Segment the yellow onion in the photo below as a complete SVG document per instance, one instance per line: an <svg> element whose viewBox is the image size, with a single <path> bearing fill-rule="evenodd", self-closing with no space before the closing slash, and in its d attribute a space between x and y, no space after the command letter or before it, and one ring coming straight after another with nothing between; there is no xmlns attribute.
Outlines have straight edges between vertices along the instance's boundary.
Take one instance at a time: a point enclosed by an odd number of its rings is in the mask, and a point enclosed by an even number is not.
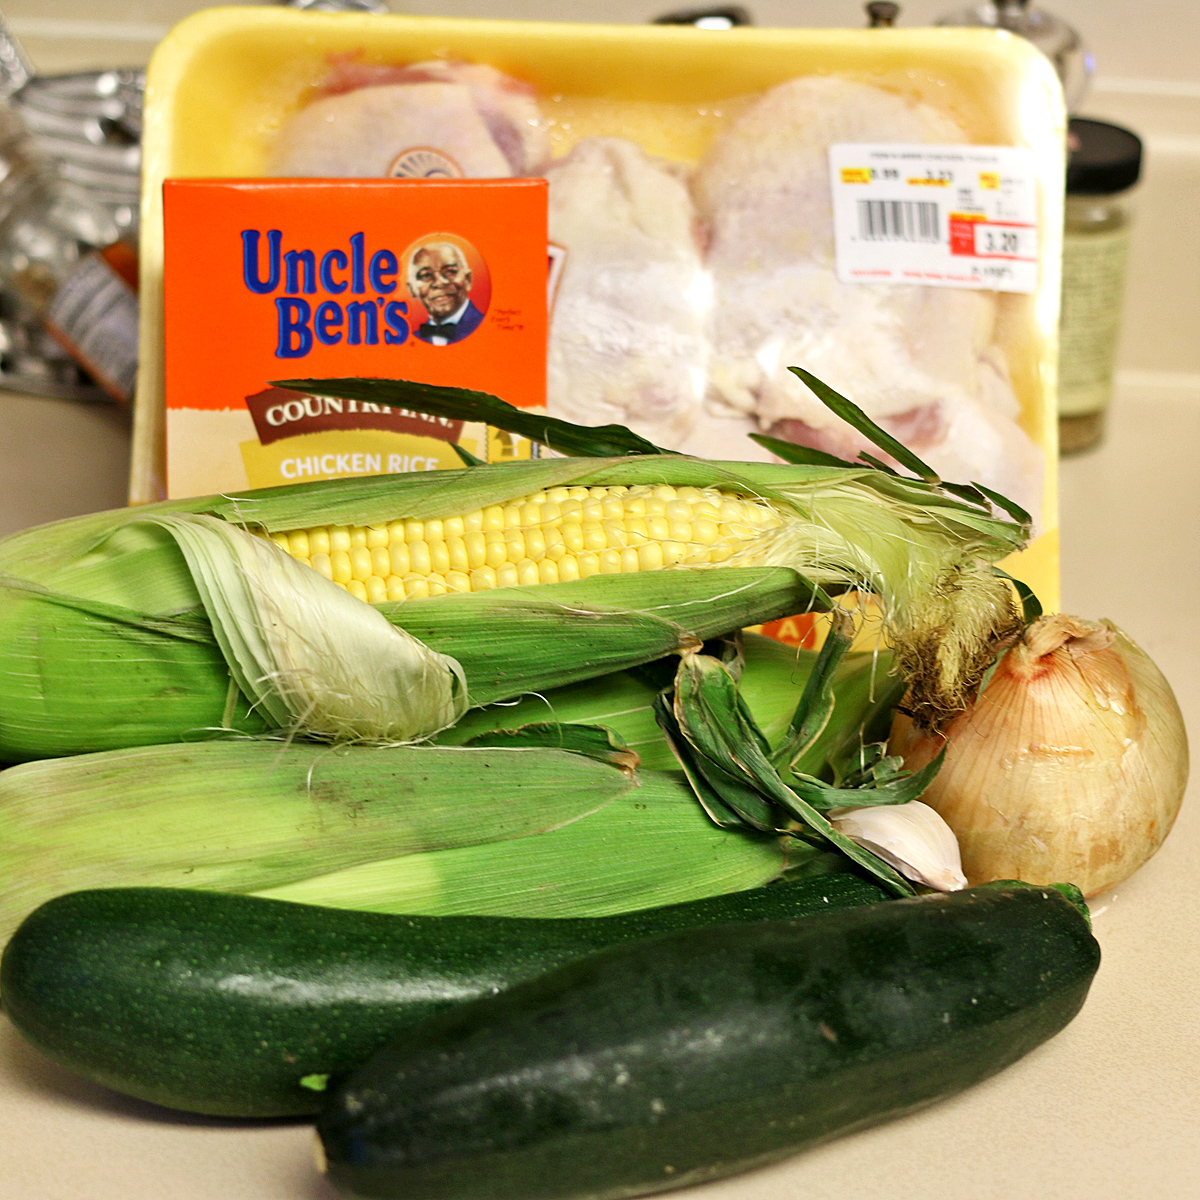
<svg viewBox="0 0 1200 1200"><path fill-rule="evenodd" d="M918 729L905 715L895 718L890 749L913 771L929 763L948 741L945 764L921 800L937 811L957 835L969 884L1015 878L1038 884L1072 882L1091 897L1125 880L1157 851L1175 821L1188 777L1188 750L1183 720L1171 688L1152 660L1115 625L1058 614L1038 617L999 662L974 704L938 734Z"/></svg>

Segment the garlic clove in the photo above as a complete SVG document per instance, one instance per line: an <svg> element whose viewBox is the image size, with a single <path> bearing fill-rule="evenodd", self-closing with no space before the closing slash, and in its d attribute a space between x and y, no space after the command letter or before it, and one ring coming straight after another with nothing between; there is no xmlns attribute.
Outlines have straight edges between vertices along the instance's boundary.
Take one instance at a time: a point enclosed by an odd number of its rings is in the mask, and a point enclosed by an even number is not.
<svg viewBox="0 0 1200 1200"><path fill-rule="evenodd" d="M833 809L828 814L830 821L838 830L894 867L908 879L942 892L958 891L966 887L957 839L948 825L933 809L918 800L902 804Z"/></svg>

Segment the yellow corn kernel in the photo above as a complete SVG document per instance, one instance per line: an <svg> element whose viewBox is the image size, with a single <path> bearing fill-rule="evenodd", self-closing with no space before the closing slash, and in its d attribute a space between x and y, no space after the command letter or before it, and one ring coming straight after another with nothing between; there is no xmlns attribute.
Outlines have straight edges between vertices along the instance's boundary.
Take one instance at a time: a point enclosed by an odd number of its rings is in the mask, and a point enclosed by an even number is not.
<svg viewBox="0 0 1200 1200"><path fill-rule="evenodd" d="M580 578L587 578L594 574L599 573L600 569L599 557L597 553L590 551L584 551L576 556Z"/></svg>
<svg viewBox="0 0 1200 1200"><path fill-rule="evenodd" d="M424 540L431 545L434 540L444 540L445 535L444 530L444 522L439 519L432 519L424 522Z"/></svg>
<svg viewBox="0 0 1200 1200"><path fill-rule="evenodd" d="M546 540L543 531L539 528L534 528L526 531L524 537L526 557L538 563L546 554Z"/></svg>
<svg viewBox="0 0 1200 1200"><path fill-rule="evenodd" d="M390 540L387 526L368 526L366 533L366 544L370 549L386 546Z"/></svg>
<svg viewBox="0 0 1200 1200"><path fill-rule="evenodd" d="M608 544L607 535L603 527L597 521L585 521L582 527L583 544L586 550L597 551L607 548Z"/></svg>
<svg viewBox="0 0 1200 1200"><path fill-rule="evenodd" d="M518 574L516 564L510 562L506 562L496 569L497 587L507 587L516 586L519 582Z"/></svg>
<svg viewBox="0 0 1200 1200"><path fill-rule="evenodd" d="M545 494L547 503L559 504L568 497L568 488L561 486L548 489Z"/></svg>
<svg viewBox="0 0 1200 1200"><path fill-rule="evenodd" d="M424 521L409 519L404 522L405 531L404 532L405 541L410 544L416 541L424 541Z"/></svg>
<svg viewBox="0 0 1200 1200"><path fill-rule="evenodd" d="M678 495L676 489L670 485L656 485L653 490L654 496L665 501L671 501L676 500Z"/></svg>
<svg viewBox="0 0 1200 1200"><path fill-rule="evenodd" d="M349 554L352 577L363 583L374 573L371 552L364 544L354 546Z"/></svg>
<svg viewBox="0 0 1200 1200"><path fill-rule="evenodd" d="M604 518L609 518L621 520L625 520L625 512L622 500L618 497L611 497L602 502L601 506L601 516Z"/></svg>
<svg viewBox="0 0 1200 1200"><path fill-rule="evenodd" d="M573 521L564 521L560 529L563 543L570 554L577 554L584 550L585 546L582 526L578 523Z"/></svg>
<svg viewBox="0 0 1200 1200"><path fill-rule="evenodd" d="M538 581L541 583L555 583L560 582L560 575L558 563L548 558L543 558L537 563L538 573Z"/></svg>
<svg viewBox="0 0 1200 1200"><path fill-rule="evenodd" d="M347 584L353 577L352 569L348 552L344 550L335 550L329 555L332 571L331 577L336 583Z"/></svg>
<svg viewBox="0 0 1200 1200"><path fill-rule="evenodd" d="M484 531L497 530L504 530L504 511L502 507L494 505L483 509L483 520L482 527Z"/></svg>
<svg viewBox="0 0 1200 1200"><path fill-rule="evenodd" d="M526 527L540 524L543 519L541 510L542 506L532 502L527 502L521 505L520 513L521 519L520 523L522 527Z"/></svg>
<svg viewBox="0 0 1200 1200"><path fill-rule="evenodd" d="M351 579L346 583L347 590L357 598L365 602L368 601L368 594L364 582L357 579Z"/></svg>
<svg viewBox="0 0 1200 1200"><path fill-rule="evenodd" d="M428 542L432 570L438 574L444 576L451 566L449 550L445 541L441 538Z"/></svg>
<svg viewBox="0 0 1200 1200"><path fill-rule="evenodd" d="M368 531L366 527L356 526L350 528L350 544L352 550L357 547L366 547Z"/></svg>
<svg viewBox="0 0 1200 1200"><path fill-rule="evenodd" d="M329 532L330 551L348 552L351 546L349 529L343 526L331 526Z"/></svg>
<svg viewBox="0 0 1200 1200"><path fill-rule="evenodd" d="M404 601L407 597L404 582L402 578L394 575L388 578L386 586L386 599L389 601Z"/></svg>
<svg viewBox="0 0 1200 1200"><path fill-rule="evenodd" d="M310 558L314 555L319 554L328 556L331 550L328 528L318 527L308 531Z"/></svg>
<svg viewBox="0 0 1200 1200"><path fill-rule="evenodd" d="M668 540L662 543L663 561L664 567L671 567L682 561L688 553L688 547L681 542Z"/></svg>
<svg viewBox="0 0 1200 1200"><path fill-rule="evenodd" d="M509 504L504 507L503 512L504 526L505 530L518 529L522 528L521 511L521 506L518 504Z"/></svg>
<svg viewBox="0 0 1200 1200"><path fill-rule="evenodd" d="M408 543L408 548L410 559L410 571L417 575L427 575L433 570L428 543L423 540L415 540Z"/></svg>
<svg viewBox="0 0 1200 1200"><path fill-rule="evenodd" d="M404 577L412 570L410 553L407 544L402 541L393 541L389 544L390 574L395 576Z"/></svg>
<svg viewBox="0 0 1200 1200"><path fill-rule="evenodd" d="M461 537L465 531L465 522L463 517L456 516L444 519L443 523L444 527L443 535L448 542L450 538L457 537Z"/></svg>
<svg viewBox="0 0 1200 1200"><path fill-rule="evenodd" d="M620 569L622 573L636 573L640 568L639 553L637 549L630 547L620 550Z"/></svg>
<svg viewBox="0 0 1200 1200"><path fill-rule="evenodd" d="M329 555L325 553L316 553L312 555L310 565L327 579L332 579L332 568Z"/></svg>
<svg viewBox="0 0 1200 1200"><path fill-rule="evenodd" d="M617 549L606 549L599 552L600 568L601 573L616 574L621 572L622 568L621 551Z"/></svg>
<svg viewBox="0 0 1200 1200"><path fill-rule="evenodd" d="M527 557L525 537L520 529L513 529L505 530L505 541L508 559L515 564Z"/></svg>
<svg viewBox="0 0 1200 1200"><path fill-rule="evenodd" d="M569 498L582 503L591 497L589 489L585 487L569 487L567 493Z"/></svg>
<svg viewBox="0 0 1200 1200"><path fill-rule="evenodd" d="M462 570L449 570L445 576L446 584L448 591L456 593L470 592L472 588L470 575Z"/></svg>
<svg viewBox="0 0 1200 1200"><path fill-rule="evenodd" d="M378 603L387 600L387 586L383 579L377 575L373 575L365 581L366 597L370 603Z"/></svg>
<svg viewBox="0 0 1200 1200"><path fill-rule="evenodd" d="M496 588L498 584L496 571L491 567L484 564L470 571L472 590L477 591Z"/></svg>
<svg viewBox="0 0 1200 1200"><path fill-rule="evenodd" d="M541 506L541 523L546 524L560 520L562 516L561 506L557 503L547 501Z"/></svg>
<svg viewBox="0 0 1200 1200"><path fill-rule="evenodd" d="M517 564L517 573L518 583L522 586L528 586L540 583L540 576L537 563L526 557Z"/></svg>
<svg viewBox="0 0 1200 1200"><path fill-rule="evenodd" d="M386 579L391 572L391 557L386 544L372 548L369 553L373 575Z"/></svg>
<svg viewBox="0 0 1200 1200"><path fill-rule="evenodd" d="M691 541L693 532L691 522L680 520L673 520L669 522L670 538L673 540L687 543Z"/></svg>
<svg viewBox="0 0 1200 1200"><path fill-rule="evenodd" d="M449 536L445 542L448 552L450 569L461 572L469 569L470 563L465 541L462 536Z"/></svg>
<svg viewBox="0 0 1200 1200"><path fill-rule="evenodd" d="M555 562L559 573L560 582L569 582L579 579L580 575L577 558L572 554L565 554Z"/></svg>
<svg viewBox="0 0 1200 1200"><path fill-rule="evenodd" d="M638 547L636 551L639 565L641 570L654 570L661 569L664 564L664 559L662 547L662 543L655 541L650 541Z"/></svg>
<svg viewBox="0 0 1200 1200"><path fill-rule="evenodd" d="M283 540L280 544L294 556L307 559L312 555L308 534L302 530L288 534L281 535Z"/></svg>
<svg viewBox="0 0 1200 1200"><path fill-rule="evenodd" d="M692 522L691 529L691 541L705 545L710 545L716 542L719 535L718 523L706 517L699 517Z"/></svg>
<svg viewBox="0 0 1200 1200"><path fill-rule="evenodd" d="M437 572L431 572L427 579L428 589L428 593L430 597L441 596L447 594L448 588L444 576Z"/></svg>
<svg viewBox="0 0 1200 1200"><path fill-rule="evenodd" d="M427 576L418 574L411 574L404 579L406 599L415 599L428 598L430 594L429 582Z"/></svg>
<svg viewBox="0 0 1200 1200"><path fill-rule="evenodd" d="M487 555L486 564L496 570L508 561L508 545L503 531L494 530L487 533Z"/></svg>
<svg viewBox="0 0 1200 1200"><path fill-rule="evenodd" d="M484 527L484 514L482 509L478 509L466 514L462 517L463 523L463 532L465 533L481 531Z"/></svg>
<svg viewBox="0 0 1200 1200"><path fill-rule="evenodd" d="M473 569L485 564L487 560L487 535L479 531L472 530L465 533L463 539L469 568Z"/></svg>
<svg viewBox="0 0 1200 1200"><path fill-rule="evenodd" d="M670 523L664 515L648 515L645 522L649 537L656 541L666 540L670 535Z"/></svg>

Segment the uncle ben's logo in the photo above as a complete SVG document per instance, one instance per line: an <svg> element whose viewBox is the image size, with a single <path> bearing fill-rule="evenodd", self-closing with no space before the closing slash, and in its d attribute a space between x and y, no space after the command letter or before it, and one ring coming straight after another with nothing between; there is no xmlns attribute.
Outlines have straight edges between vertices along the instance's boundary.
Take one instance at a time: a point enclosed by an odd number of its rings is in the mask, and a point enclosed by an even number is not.
<svg viewBox="0 0 1200 1200"><path fill-rule="evenodd" d="M369 249L364 232L351 235L343 247L335 247L319 252L312 249L283 249L281 230L268 230L264 247L260 229L241 230L243 283L254 295L274 295L276 339L275 358L302 359L316 346L404 345L411 336L433 346L448 346L465 340L482 324L490 301L490 278L485 261L472 244L454 234L434 233L415 240L399 256L389 248Z"/></svg>

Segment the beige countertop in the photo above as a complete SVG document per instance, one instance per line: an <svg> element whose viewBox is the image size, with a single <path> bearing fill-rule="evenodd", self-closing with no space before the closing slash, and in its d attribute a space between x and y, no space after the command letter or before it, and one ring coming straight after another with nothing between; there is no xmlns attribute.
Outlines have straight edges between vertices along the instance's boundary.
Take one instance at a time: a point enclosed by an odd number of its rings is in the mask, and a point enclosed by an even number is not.
<svg viewBox="0 0 1200 1200"><path fill-rule="evenodd" d="M1193 784L1176 828L1159 854L1137 877L1091 905L1105 959L1083 1012L1061 1035L994 1079L924 1112L839 1141L776 1166L676 1195L731 1200L1188 1200L1200 1188L1200 949L1190 906L1194 865L1200 858L1200 788ZM1200 728L1200 641L1189 630L1200 611L1200 350L1194 198L1200 182L1200 77L1196 7L1181 0L1064 0L1049 6L1083 27L1099 53L1101 76L1088 113L1126 123L1147 136L1148 168L1131 274L1121 358L1124 371L1107 444L1096 452L1062 464L1063 592L1066 611L1116 620L1152 654L1172 681L1191 729ZM0 1016L0 1198L10 1200L334 1200L313 1166L311 1129L300 1123L251 1124L191 1118L143 1105L76 1080L26 1047ZM122 503L127 462L126 414L107 406L86 406L0 394L0 534L36 522ZM188 0L133 5L124 0L10 0L4 6L44 71L141 61L164 25L201 4ZM536 17L564 16L563 5L527 0L397 3L392 11ZM785 0L760 0L752 5L761 22L835 24L860 8L850 0L814 0L802 10ZM571 9L571 17L638 21L677 5L646 0L595 0ZM912 0L904 24L916 24L956 4Z"/></svg>
<svg viewBox="0 0 1200 1200"><path fill-rule="evenodd" d="M1195 864L1200 857L1200 798L1195 787L1161 853L1131 881L1091 904L1104 961L1083 1012L1062 1034L997 1077L922 1113L852 1136L770 1168L678 1194L724 1200L924 1200L933 1197L975 1200L1178 1200L1195 1195L1200 1167L1200 951L1191 904ZM313 1167L311 1129L302 1123L253 1124L192 1118L131 1101L75 1079L27 1048L0 1017L0 1195L18 1200L332 1200L334 1195ZM1195 457L1200 445L1200 388L1160 382L1155 386L1126 382L1118 398L1108 443L1099 451L1063 464L1064 595L1067 612L1116 620L1157 659L1174 686L1192 729L1200 718L1200 645L1190 629L1200 594L1200 508ZM0 475L7 483L15 465L35 487L48 485L47 454L80 490L43 499L63 507L13 509L21 497L6 485L0 493L0 528L12 528L23 519L112 502L124 451L116 412L5 398L0 404L4 439ZM25 450L9 455L15 416L24 419Z"/></svg>

